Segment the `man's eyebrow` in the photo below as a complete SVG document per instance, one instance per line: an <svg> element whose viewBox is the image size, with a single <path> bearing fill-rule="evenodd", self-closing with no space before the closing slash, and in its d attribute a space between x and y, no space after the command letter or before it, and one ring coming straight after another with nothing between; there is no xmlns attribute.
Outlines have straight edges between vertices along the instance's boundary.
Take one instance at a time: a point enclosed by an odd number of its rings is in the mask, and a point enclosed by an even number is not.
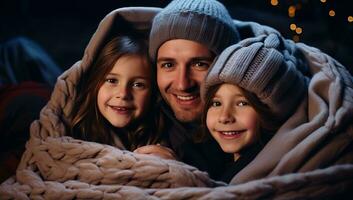
<svg viewBox="0 0 353 200"><path fill-rule="evenodd" d="M193 61L211 61L212 62L214 58L209 56L203 56L199 57L194 57L190 60Z"/></svg>
<svg viewBox="0 0 353 200"><path fill-rule="evenodd" d="M213 56L199 56L197 57L193 57L188 61L191 62L206 61L211 62L215 59L214 58ZM160 62L174 62L175 60L175 58L167 57L161 57L157 59L157 63Z"/></svg>
<svg viewBox="0 0 353 200"><path fill-rule="evenodd" d="M175 59L168 57L161 57L157 59L157 62L166 61L174 61Z"/></svg>

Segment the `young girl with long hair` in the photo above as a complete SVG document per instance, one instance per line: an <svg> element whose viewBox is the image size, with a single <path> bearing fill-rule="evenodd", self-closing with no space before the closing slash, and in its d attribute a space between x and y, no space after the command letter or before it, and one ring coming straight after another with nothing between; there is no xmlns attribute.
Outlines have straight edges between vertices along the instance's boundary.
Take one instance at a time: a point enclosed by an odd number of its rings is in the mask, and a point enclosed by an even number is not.
<svg viewBox="0 0 353 200"><path fill-rule="evenodd" d="M79 84L77 94L77 100L71 115L72 119L71 128L71 134L74 138L107 144L132 151L141 146L160 143L159 124L159 119L158 112L152 112L153 106L156 100L157 95L153 68L148 58L147 47L144 40L135 38L131 36L117 36L110 40L101 50L92 66Z"/></svg>

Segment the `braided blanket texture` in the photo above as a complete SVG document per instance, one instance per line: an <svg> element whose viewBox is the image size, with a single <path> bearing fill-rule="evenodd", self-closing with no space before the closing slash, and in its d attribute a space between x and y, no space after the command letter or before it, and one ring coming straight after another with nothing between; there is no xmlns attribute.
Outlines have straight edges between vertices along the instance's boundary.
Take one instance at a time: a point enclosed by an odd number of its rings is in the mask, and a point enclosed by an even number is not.
<svg viewBox="0 0 353 200"><path fill-rule="evenodd" d="M307 63L307 69L300 69L310 77L308 96L303 97L303 101L294 114L279 130L254 160L234 177L230 184L214 181L204 172L178 161L161 159L153 156L134 153L111 146L74 139L66 135L68 117L75 100L77 83L91 65L97 50L112 29L118 29L121 21L128 21L138 30L148 31L154 15L159 12L159 8L132 7L114 10L103 19L88 45L82 60L76 63L59 77L49 102L41 111L39 119L31 124L30 137L15 176L11 177L0 185L0 199L171 199L313 199L350 198L353 194L353 129L352 125L353 113L353 78L345 68L334 59L317 49L300 43L296 43L286 40L286 47L290 53L296 56L298 60ZM280 34L274 29L251 22L233 21L242 34L252 31L252 35L243 35L243 38L272 33Z"/></svg>

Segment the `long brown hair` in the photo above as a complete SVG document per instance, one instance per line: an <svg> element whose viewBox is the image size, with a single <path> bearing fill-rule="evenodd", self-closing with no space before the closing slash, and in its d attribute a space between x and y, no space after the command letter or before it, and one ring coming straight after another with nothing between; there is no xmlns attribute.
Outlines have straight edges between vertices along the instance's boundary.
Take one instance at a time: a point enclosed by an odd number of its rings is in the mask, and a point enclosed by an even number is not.
<svg viewBox="0 0 353 200"><path fill-rule="evenodd" d="M159 130L160 117L158 112L146 112L145 116L136 123L138 125L123 129L119 129L111 125L103 116L98 109L97 100L97 95L100 88L104 82L106 76L112 69L116 61L121 57L125 55L140 55L145 58L148 63L151 64L148 58L146 41L130 36L117 36L110 40L101 50L92 66L88 69L87 74L80 82L77 88L77 100L71 114L70 135L75 138L90 141L113 145L113 140L112 133L115 133L119 137L126 148L130 150L133 150L140 146L148 144L154 144L158 142L160 137ZM155 72L152 71L152 90L149 108L153 109L153 106L158 94L157 93L155 78ZM155 70L152 66L151 70Z"/></svg>
<svg viewBox="0 0 353 200"><path fill-rule="evenodd" d="M258 137L261 144L265 144L272 136L272 133L278 129L280 125L280 123L276 117L272 113L268 106L261 102L259 98L255 94L241 88L242 93L246 99L256 112L259 118L260 134ZM195 141L200 142L209 139L211 135L206 125L206 121L207 115L208 110L212 104L212 100L215 94L223 83L211 86L207 91L204 102L205 103L203 108L201 121L202 121L201 131L195 136Z"/></svg>

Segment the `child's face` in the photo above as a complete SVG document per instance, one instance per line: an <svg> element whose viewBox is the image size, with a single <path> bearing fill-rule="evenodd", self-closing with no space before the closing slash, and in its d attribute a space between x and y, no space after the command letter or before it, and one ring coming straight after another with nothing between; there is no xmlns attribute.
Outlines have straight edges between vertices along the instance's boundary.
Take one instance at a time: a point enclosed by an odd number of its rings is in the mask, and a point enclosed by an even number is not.
<svg viewBox="0 0 353 200"><path fill-rule="evenodd" d="M258 129L258 116L256 112L243 95L241 88L231 84L222 84L213 97L211 102L212 102L208 110L206 122L209 130L212 135L222 148L224 152L236 154L241 150L257 141Z"/></svg>
<svg viewBox="0 0 353 200"><path fill-rule="evenodd" d="M120 128L125 127L135 120L141 117L145 112L149 104L151 93L151 67L143 57L136 55L127 55L119 58L116 62L110 73L105 77L105 81L98 91L97 102L99 110L104 117L114 126Z"/></svg>

